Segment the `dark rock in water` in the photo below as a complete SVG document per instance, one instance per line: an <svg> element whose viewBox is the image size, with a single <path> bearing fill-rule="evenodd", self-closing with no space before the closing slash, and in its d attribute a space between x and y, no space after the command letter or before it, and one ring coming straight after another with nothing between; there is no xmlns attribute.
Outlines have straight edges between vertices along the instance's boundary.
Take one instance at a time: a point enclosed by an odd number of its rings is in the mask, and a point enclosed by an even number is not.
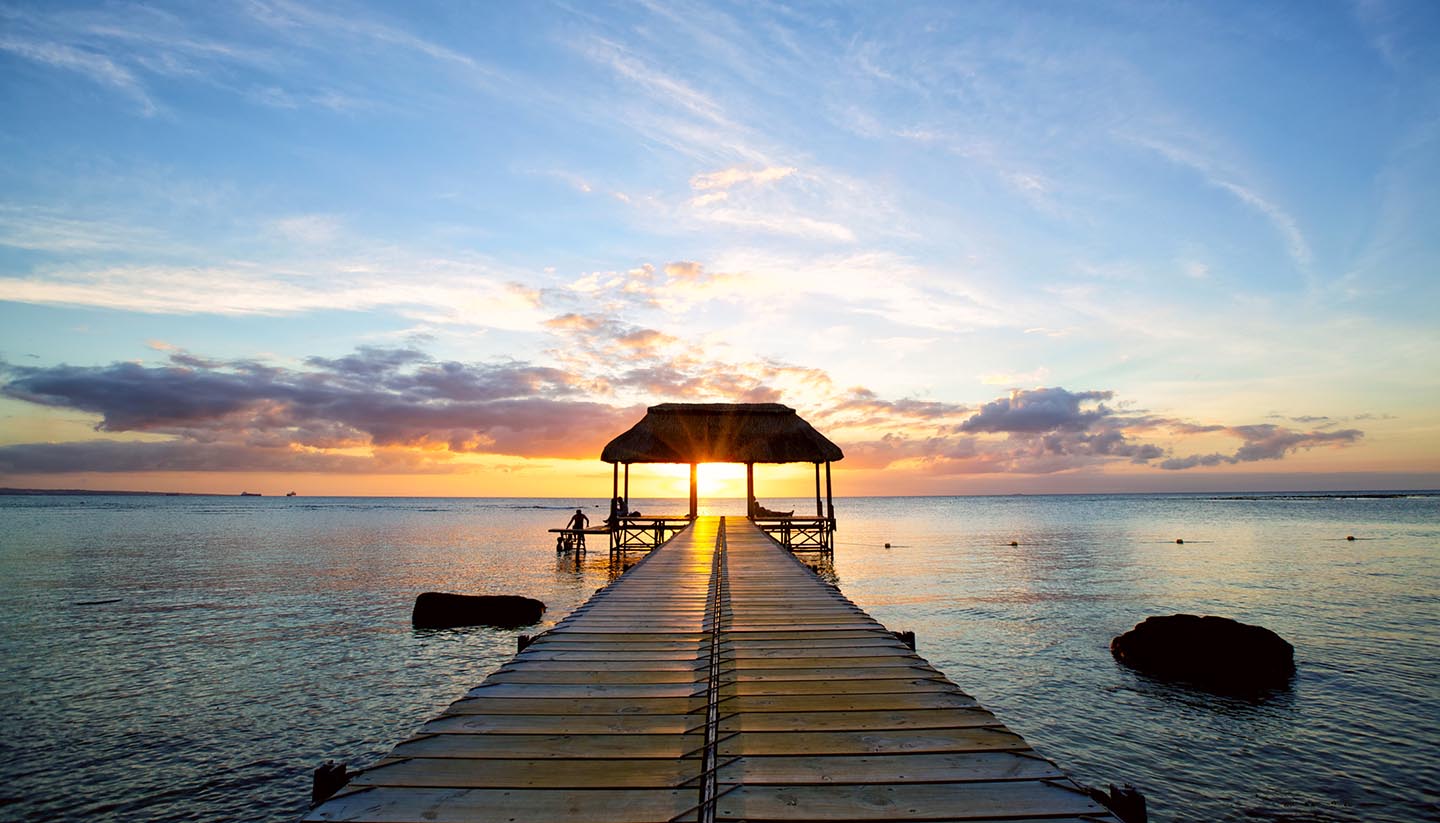
<svg viewBox="0 0 1440 823"><path fill-rule="evenodd" d="M1149 617L1129 631L1111 640L1111 651L1116 660L1155 677L1188 681L1220 691L1241 692L1286 686L1295 671L1293 646L1264 627L1243 624L1229 618L1178 614L1170 616Z"/></svg>
<svg viewBox="0 0 1440 823"><path fill-rule="evenodd" d="M418 628L444 628L474 625L487 625L505 628L525 626L538 622L546 608L543 602L531 598L508 595L477 596L434 592L425 592L417 597L412 615L412 624Z"/></svg>

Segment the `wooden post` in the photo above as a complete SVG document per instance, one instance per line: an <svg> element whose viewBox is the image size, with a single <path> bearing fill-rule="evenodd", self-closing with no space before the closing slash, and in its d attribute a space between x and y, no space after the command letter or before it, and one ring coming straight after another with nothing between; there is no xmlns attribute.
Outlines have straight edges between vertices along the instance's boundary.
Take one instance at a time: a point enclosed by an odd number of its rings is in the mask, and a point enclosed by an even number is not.
<svg viewBox="0 0 1440 823"><path fill-rule="evenodd" d="M347 784L352 776L348 771L346 765L328 760L314 770L312 781L312 808L330 797Z"/></svg>
<svg viewBox="0 0 1440 823"><path fill-rule="evenodd" d="M752 519L755 515L754 467L753 462L746 462L747 480L747 517Z"/></svg>
<svg viewBox="0 0 1440 823"><path fill-rule="evenodd" d="M823 525L824 549L833 550L833 534L835 527L835 518L833 502L831 475L831 462L826 460L825 467L827 515L827 522Z"/></svg>
<svg viewBox="0 0 1440 823"><path fill-rule="evenodd" d="M820 476L820 462L815 462L815 489L816 511L817 517L824 517L824 511L822 507L821 497Z"/></svg>
<svg viewBox="0 0 1440 823"><path fill-rule="evenodd" d="M630 473L630 464L625 462L624 485L624 497L627 513L633 509L630 499L629 487Z"/></svg>
<svg viewBox="0 0 1440 823"><path fill-rule="evenodd" d="M834 524L834 514L831 475L831 465L830 461L826 461L825 466L825 475L826 497L828 515L832 529Z"/></svg>
<svg viewBox="0 0 1440 823"><path fill-rule="evenodd" d="M696 519L698 512L698 479L697 474L698 464L691 462L690 467L689 517L692 520Z"/></svg>

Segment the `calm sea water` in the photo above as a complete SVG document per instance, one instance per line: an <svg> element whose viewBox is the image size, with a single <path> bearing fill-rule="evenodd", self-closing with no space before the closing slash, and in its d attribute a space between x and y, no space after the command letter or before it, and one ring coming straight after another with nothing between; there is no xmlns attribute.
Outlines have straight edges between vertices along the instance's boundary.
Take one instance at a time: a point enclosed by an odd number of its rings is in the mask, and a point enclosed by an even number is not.
<svg viewBox="0 0 1440 823"><path fill-rule="evenodd" d="M920 652L1082 783L1130 782L1143 789L1156 821L1409 821L1440 818L1440 497L1179 496L846 499L836 502L840 528L831 574L850 597L891 628L917 630ZM20 820L295 820L307 807L311 768L327 758L360 765L376 759L513 653L516 632L484 628L416 632L408 623L414 596L425 590L524 594L549 603L548 622L560 619L615 573L602 550L579 564L556 557L546 531L589 500L95 497L0 497L0 818ZM1115 665L1107 650L1110 639L1150 614L1214 613L1271 627L1296 645L1299 671L1292 688L1255 699L1225 698L1151 680ZM680 505L635 501L646 512L679 511ZM712 513L739 513L740 501L716 501Z"/></svg>

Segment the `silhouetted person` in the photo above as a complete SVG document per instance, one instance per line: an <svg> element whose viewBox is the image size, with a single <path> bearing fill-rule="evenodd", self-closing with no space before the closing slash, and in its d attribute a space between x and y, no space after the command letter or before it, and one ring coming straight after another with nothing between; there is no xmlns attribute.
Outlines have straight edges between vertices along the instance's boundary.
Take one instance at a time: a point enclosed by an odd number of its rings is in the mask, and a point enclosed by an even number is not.
<svg viewBox="0 0 1440 823"><path fill-rule="evenodd" d="M607 522L613 530L618 528L620 519L628 515L625 498L617 496L611 500L610 516Z"/></svg>
<svg viewBox="0 0 1440 823"><path fill-rule="evenodd" d="M581 509L577 509L567 525L566 529L572 529L576 531L575 538L577 548L583 548L585 545L584 529L588 527L588 518Z"/></svg>

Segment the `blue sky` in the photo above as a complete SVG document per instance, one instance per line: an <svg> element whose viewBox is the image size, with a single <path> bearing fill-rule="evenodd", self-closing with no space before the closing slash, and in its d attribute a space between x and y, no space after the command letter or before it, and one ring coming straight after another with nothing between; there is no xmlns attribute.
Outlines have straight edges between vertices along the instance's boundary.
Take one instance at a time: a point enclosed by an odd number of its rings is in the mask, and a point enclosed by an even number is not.
<svg viewBox="0 0 1440 823"><path fill-rule="evenodd" d="M1435 193L1440 172L1440 7L1432 3L933 3L319 4L262 1L215 4L49 3L0 6L0 252L0 479L15 485L234 485L226 473L312 472L357 490L424 476L427 491L494 492L497 471L533 494L552 489L647 402L781 399L846 445L853 489L928 492L1438 483L1440 474ZM178 421L165 405L220 378L246 384L233 403ZM347 400L406 420L302 405L291 389L312 383L356 388ZM976 422L991 403L1051 413L995 428ZM415 396L416 374L465 375L472 388Z"/></svg>

